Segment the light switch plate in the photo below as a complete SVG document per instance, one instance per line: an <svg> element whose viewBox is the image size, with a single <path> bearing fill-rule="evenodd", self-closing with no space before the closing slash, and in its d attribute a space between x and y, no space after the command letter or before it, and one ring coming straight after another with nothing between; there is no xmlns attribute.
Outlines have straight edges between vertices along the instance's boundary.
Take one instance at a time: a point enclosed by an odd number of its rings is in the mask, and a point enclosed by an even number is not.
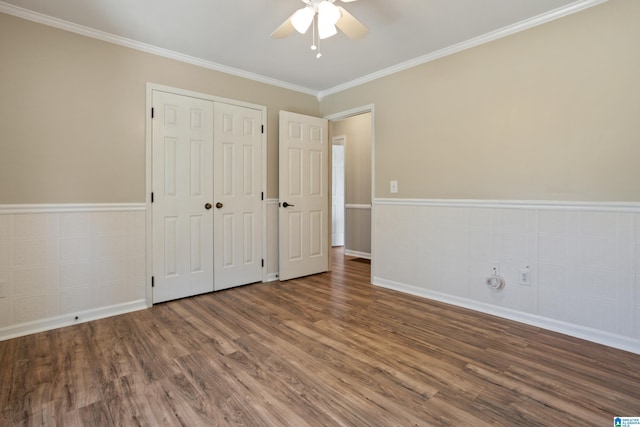
<svg viewBox="0 0 640 427"><path fill-rule="evenodd" d="M391 180L390 183L390 193L398 193L398 181L396 180Z"/></svg>

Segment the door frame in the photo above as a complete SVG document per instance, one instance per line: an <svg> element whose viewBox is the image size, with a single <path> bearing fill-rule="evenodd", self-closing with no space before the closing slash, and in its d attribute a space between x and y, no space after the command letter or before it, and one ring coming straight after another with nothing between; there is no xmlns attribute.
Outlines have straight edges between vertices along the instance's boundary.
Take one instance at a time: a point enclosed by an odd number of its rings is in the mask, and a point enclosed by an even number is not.
<svg viewBox="0 0 640 427"><path fill-rule="evenodd" d="M183 89L147 82L146 87L145 128L146 153L145 190L146 220L145 229L146 237L145 241L146 253L145 278L146 284L146 298L147 308L152 306L153 241L152 236L152 210L151 201L152 179L152 135L153 125L151 115L153 91L163 91L178 95L235 105L261 111L263 128L262 137L262 157L261 162L262 166L261 189L263 195L262 200L262 258L265 262L262 268L262 283L267 281L267 227L267 207L266 203L267 185L267 107L260 105Z"/></svg>
<svg viewBox="0 0 640 427"><path fill-rule="evenodd" d="M375 276L375 235L374 230L376 213L375 196L376 177L375 170L375 104L369 104L324 116L330 123L329 130L330 134L332 128L331 123L362 114L371 113L371 205L371 257L370 282ZM329 201L329 209L331 209L332 202L330 194ZM329 238L331 238L332 230L329 228ZM330 172L333 165L329 165ZM331 133L328 137L332 138ZM330 256L333 254L330 251Z"/></svg>

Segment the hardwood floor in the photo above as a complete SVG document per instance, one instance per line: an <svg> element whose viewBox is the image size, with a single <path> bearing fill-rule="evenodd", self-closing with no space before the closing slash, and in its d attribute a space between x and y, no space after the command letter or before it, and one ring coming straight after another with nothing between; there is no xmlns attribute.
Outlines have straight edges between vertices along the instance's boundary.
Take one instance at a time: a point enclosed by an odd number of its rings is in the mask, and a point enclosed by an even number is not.
<svg viewBox="0 0 640 427"><path fill-rule="evenodd" d="M252 285L158 305L151 309L0 342L0 425L118 426L143 425L225 426L230 425L257 426L442 426L613 426L613 416L640 416L640 356L561 335L555 333L369 285L369 263L336 255L332 272L291 281Z"/></svg>

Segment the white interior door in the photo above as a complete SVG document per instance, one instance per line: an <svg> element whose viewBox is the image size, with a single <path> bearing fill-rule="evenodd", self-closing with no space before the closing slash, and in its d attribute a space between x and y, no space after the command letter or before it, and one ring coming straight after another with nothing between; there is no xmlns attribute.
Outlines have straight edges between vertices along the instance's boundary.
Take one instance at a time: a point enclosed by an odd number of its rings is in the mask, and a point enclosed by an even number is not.
<svg viewBox="0 0 640 427"><path fill-rule="evenodd" d="M328 120L282 111L279 117L279 272L280 281L327 271L329 259L328 232L329 223L328 188Z"/></svg>
<svg viewBox="0 0 640 427"><path fill-rule="evenodd" d="M344 154L344 145L340 145L337 141L343 141L344 137L332 138L332 230L332 246L344 246L345 220L345 193L344 195L345 183Z"/></svg>
<svg viewBox="0 0 640 427"><path fill-rule="evenodd" d="M214 269L215 275L214 286L215 290L261 281L262 277L262 206L262 112L256 109L216 102L214 106L214 188L215 197L214 210L214 250L215 254Z"/></svg>
<svg viewBox="0 0 640 427"><path fill-rule="evenodd" d="M152 185L153 197L152 210L153 274L154 280L153 299L155 303L213 291L213 210L206 208L206 204L213 202L213 102L205 100L154 90L152 95L154 114L152 133Z"/></svg>

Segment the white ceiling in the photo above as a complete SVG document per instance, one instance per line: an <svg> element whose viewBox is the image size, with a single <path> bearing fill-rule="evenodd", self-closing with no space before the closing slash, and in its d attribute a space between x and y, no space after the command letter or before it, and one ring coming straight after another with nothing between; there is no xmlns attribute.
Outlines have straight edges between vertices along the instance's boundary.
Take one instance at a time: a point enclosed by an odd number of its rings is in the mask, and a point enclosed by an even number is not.
<svg viewBox="0 0 640 427"><path fill-rule="evenodd" d="M297 9L305 5L299 0L6 0L0 3L0 11L108 40L238 74L317 95L329 93L343 87L451 52L515 31L572 13L604 0L363 0L340 4L369 28L369 35L354 42L341 33L321 43L323 56L317 60L310 49L311 34L301 35L295 32L286 39L271 39L268 35Z"/></svg>

